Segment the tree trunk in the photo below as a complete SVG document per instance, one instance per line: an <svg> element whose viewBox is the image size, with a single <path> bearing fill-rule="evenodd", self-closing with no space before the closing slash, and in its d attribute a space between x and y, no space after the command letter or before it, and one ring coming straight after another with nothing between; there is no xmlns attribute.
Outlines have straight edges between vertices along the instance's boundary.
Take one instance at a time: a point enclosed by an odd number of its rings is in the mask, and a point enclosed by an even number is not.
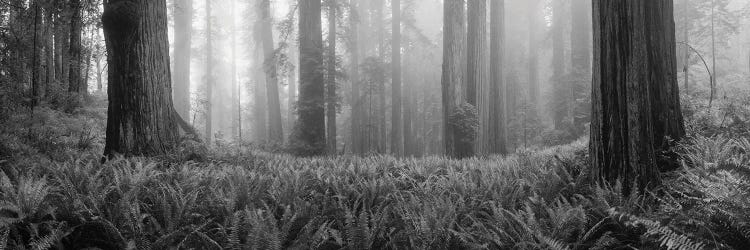
<svg viewBox="0 0 750 250"><path fill-rule="evenodd" d="M174 91L173 95L175 108L180 116L185 118L190 116L191 103L190 98L190 88L191 82L190 78L191 70L192 30L193 0L179 0L174 2L174 32L175 36L174 47L174 77L173 81Z"/></svg>
<svg viewBox="0 0 750 250"><path fill-rule="evenodd" d="M212 146L214 137L213 134L213 67L213 57L212 34L212 17L211 4L210 0L205 0L206 22L206 73L206 105L205 109L206 115L205 130L206 142Z"/></svg>
<svg viewBox="0 0 750 250"><path fill-rule="evenodd" d="M666 149L664 139L668 136L678 140L685 129L679 127L682 123L678 96L674 95L676 88L675 63L676 59L672 0L636 0L630 1L602 0L593 2L594 32L594 66L592 99L593 105L591 128L590 157L592 165L592 177L597 181L612 183L620 182L626 195L636 188L631 185L636 181L640 192L659 183L659 171L656 164L658 152Z"/></svg>
<svg viewBox="0 0 750 250"><path fill-rule="evenodd" d="M70 3L72 13L70 29L70 40L69 53L70 57L68 79L69 86L68 91L72 93L83 95L87 91L84 88L82 72L81 68L83 63L82 46L83 15L82 14L83 5L80 0L71 0Z"/></svg>
<svg viewBox="0 0 750 250"><path fill-rule="evenodd" d="M327 0L328 14L328 39L327 60L326 64L327 68L326 73L326 121L327 139L328 153L332 155L337 153L336 108L337 97L336 88L336 7L336 2L333 0Z"/></svg>
<svg viewBox="0 0 750 250"><path fill-rule="evenodd" d="M553 7L553 22L551 30L552 34L553 50L553 56L552 60L553 66L553 72L552 81L554 85L553 102L552 108L553 116L553 125L556 130L563 130L563 121L568 112L568 93L570 89L563 77L565 73L565 45L563 39L564 24L563 11L563 1L555 1L552 3Z"/></svg>
<svg viewBox="0 0 750 250"><path fill-rule="evenodd" d="M43 56L42 39L42 28L43 24L41 4L39 0L34 0L31 4L30 9L33 15L33 31L32 51L32 74L32 108L36 106L40 103L44 93L43 84L43 71L41 65L41 61Z"/></svg>
<svg viewBox="0 0 750 250"><path fill-rule="evenodd" d="M283 134L283 128L281 115L279 94L278 87L278 78L277 67L272 30L272 19L270 7L270 0L262 0L260 3L261 28L264 57L264 67L266 87L267 104L269 120L269 139L274 142L279 143L283 143L284 139Z"/></svg>
<svg viewBox="0 0 750 250"><path fill-rule="evenodd" d="M108 97L109 101L106 137L105 155L110 156L115 154L134 155L150 155L167 153L174 146L178 138L178 129L171 97L169 51L167 24L167 13L165 1L143 0L110 0L104 4L102 20L108 51L109 79Z"/></svg>
<svg viewBox="0 0 750 250"><path fill-rule="evenodd" d="M299 147L298 153L302 155L320 155L324 153L326 148L325 135L325 96L324 72L320 67L323 61L323 49L321 19L321 0L299 0L299 14L300 74L300 93L298 105L299 116L295 131L295 146Z"/></svg>
<svg viewBox="0 0 750 250"><path fill-rule="evenodd" d="M486 81L487 65L486 55L487 55L487 0L468 0L468 13L467 60L466 91L465 96L467 103L475 107L480 114L484 111L485 107L478 105L478 87L484 86ZM466 154L470 156L475 154L475 146L473 141L465 143L465 147Z"/></svg>
<svg viewBox="0 0 750 250"><path fill-rule="evenodd" d="M507 134L506 107L504 69L505 47L505 13L504 0L491 0L491 11L490 30L491 28L490 51L491 82L490 89L490 105L489 144L489 148L488 152L496 154L507 154Z"/></svg>
<svg viewBox="0 0 750 250"><path fill-rule="evenodd" d="M360 37L359 33L360 31L359 27L364 13L360 13L360 4L358 0L350 0L350 7L349 24L350 28L349 39L350 63L351 66L349 78L352 86L351 101L350 105L351 107L351 140L352 142L351 149L354 154L363 154L362 137L361 120L362 114L362 106L363 98L361 94L361 81L359 72L360 54L360 50L359 41Z"/></svg>
<svg viewBox="0 0 750 250"><path fill-rule="evenodd" d="M63 3L55 24L56 29L55 40L56 70L57 81L67 87L69 79L70 57L69 55L70 41L71 12L70 5Z"/></svg>
<svg viewBox="0 0 750 250"><path fill-rule="evenodd" d="M377 97L376 116L377 118L375 122L377 129L377 153L387 153L388 142L386 116L386 92L385 79L383 79L378 82ZM385 0L374 0L375 8L375 20L378 45L378 57L381 61L385 61L386 57L385 51L386 51L384 16Z"/></svg>
<svg viewBox="0 0 750 250"><path fill-rule="evenodd" d="M392 70L392 94L391 98L392 102L392 113L391 122L392 124L391 151L393 155L400 156L404 154L404 135L402 130L403 126L402 119L402 101L401 90L402 86L401 57L401 0L392 0L392 38L391 43L392 58L391 62Z"/></svg>
<svg viewBox="0 0 750 250"><path fill-rule="evenodd" d="M46 78L44 79L45 85L45 96L51 96L53 88L52 87L55 83L55 66L56 68L54 57L54 16L52 7L48 6L45 12L46 12L44 16L45 20L44 37L44 44L46 67Z"/></svg>
<svg viewBox="0 0 750 250"><path fill-rule="evenodd" d="M444 7L443 58L441 82L443 110L443 122L445 154L451 157L460 157L459 140L462 138L456 138L457 131L451 121L451 117L456 108L463 103L464 94L463 89L466 71L466 45L465 41L466 37L465 4L465 0L444 0Z"/></svg>
<svg viewBox="0 0 750 250"><path fill-rule="evenodd" d="M539 58L538 54L539 49L538 40L539 17L537 8L539 4L539 0L529 0L528 13L528 30L529 34L528 47L528 85L528 97L529 103L534 109L538 108L539 100L539 75L538 62Z"/></svg>

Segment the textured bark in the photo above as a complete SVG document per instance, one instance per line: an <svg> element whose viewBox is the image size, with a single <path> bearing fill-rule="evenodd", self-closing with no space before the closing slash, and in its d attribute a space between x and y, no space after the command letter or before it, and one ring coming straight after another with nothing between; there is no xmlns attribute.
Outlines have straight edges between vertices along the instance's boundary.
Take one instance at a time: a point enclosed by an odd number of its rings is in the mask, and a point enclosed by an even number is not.
<svg viewBox="0 0 750 250"><path fill-rule="evenodd" d="M190 76L191 72L190 68L191 64L191 48L192 30L193 0L179 0L174 2L174 32L175 36L174 47L174 71L173 85L174 91L173 95L175 108L182 118L189 117L191 108L190 97L190 89L191 83Z"/></svg>
<svg viewBox="0 0 750 250"><path fill-rule="evenodd" d="M108 52L109 78L108 96L109 100L106 137L105 155L110 156L115 154L134 155L148 155L161 154L170 150L177 141L179 132L171 97L169 51L167 28L167 14L165 1L143 0L111 0L105 3L102 19Z"/></svg>
<svg viewBox="0 0 750 250"><path fill-rule="evenodd" d="M87 90L85 88L83 81L82 68L83 62L82 47L83 47L82 43L83 17L82 12L83 6L80 0L71 0L70 3L72 14L70 22L70 39L69 54L70 58L68 72L68 80L69 86L68 91L72 93L85 94Z"/></svg>
<svg viewBox="0 0 750 250"><path fill-rule="evenodd" d="M466 40L465 1L461 0L444 0L444 7L443 57L442 72L441 78L444 138L445 154L451 157L460 157L459 153L458 142L459 138L456 138L456 130L449 120L452 113L463 101L464 94L463 89L466 71L466 58L465 53L466 49L465 38Z"/></svg>
<svg viewBox="0 0 750 250"><path fill-rule="evenodd" d="M70 40L71 10L70 5L61 2L61 9L58 14L55 25L56 30L55 39L56 70L55 75L58 81L64 85L62 86L67 86L69 79L70 58L69 54Z"/></svg>
<svg viewBox="0 0 750 250"><path fill-rule="evenodd" d="M485 85L486 80L487 66L487 0L471 0L467 2L468 6L468 20L467 43L467 61L466 92L465 97L467 103L475 107L480 114L484 111L485 107L478 105L478 99L479 95L477 89ZM474 142L462 143L463 150L467 156L475 154Z"/></svg>
<svg viewBox="0 0 750 250"><path fill-rule="evenodd" d="M283 134L283 127L281 115L280 104L277 64L274 53L275 53L272 29L272 20L270 6L270 0L262 0L260 4L261 28L264 59L264 70L265 74L266 90L269 125L269 140L279 143L282 143L284 139Z"/></svg>
<svg viewBox="0 0 750 250"><path fill-rule="evenodd" d="M488 152L496 154L507 154L507 132L506 107L504 69L505 47L505 21L504 23L505 13L504 0L491 0L491 14L490 27L491 31L490 46L490 65L491 69L490 94L490 109L489 140L489 148Z"/></svg>
<svg viewBox="0 0 750 250"><path fill-rule="evenodd" d="M327 68L326 73L326 123L328 154L337 154L337 139L336 116L336 104L337 100L336 85L336 8L336 2L333 0L327 0L328 18L328 37L327 60L326 64Z"/></svg>
<svg viewBox="0 0 750 250"><path fill-rule="evenodd" d="M300 94L298 104L299 117L295 130L295 144L303 149L300 153L306 155L322 155L325 151L325 125L324 96L325 88L323 71L320 67L323 61L323 49L321 19L321 0L299 0L299 14L300 74Z"/></svg>
<svg viewBox="0 0 750 250"><path fill-rule="evenodd" d="M206 70L205 74L206 84L206 100L205 115L206 113L205 132L206 142L210 145L212 145L214 137L213 132L213 84L213 62L212 29L212 17L211 4L210 0L205 0L206 24Z"/></svg>
<svg viewBox="0 0 750 250"><path fill-rule="evenodd" d="M553 46L553 56L552 60L553 68L553 72L552 81L554 85L553 102L553 124L555 129L559 130L563 129L563 121L568 112L568 100L570 88L563 79L562 79L565 73L565 45L563 39L563 32L565 27L563 13L563 1L555 1L552 3L553 7L553 24L551 29Z"/></svg>
<svg viewBox="0 0 750 250"><path fill-rule="evenodd" d="M404 154L404 135L402 130L403 126L402 117L402 98L401 93L402 89L401 54L401 0L392 0L392 34L393 36L391 41L392 57L391 61L392 71L392 93L391 97L392 103L392 112L391 121L392 125L391 134L391 151L393 155L400 156Z"/></svg>
<svg viewBox="0 0 750 250"><path fill-rule="evenodd" d="M674 135L679 140L679 128L662 129L667 124L682 124L682 118L679 112L679 97L671 95L673 88L676 89L675 63L676 59L673 16L671 0L636 0L631 1L603 0L593 2L594 32L594 58L592 99L593 107L591 129L590 158L592 165L592 177L596 180L610 183L621 182L625 195L636 189L631 185L637 181L639 191L659 183L659 171L656 165L658 151L665 149L663 141L665 136Z"/></svg>

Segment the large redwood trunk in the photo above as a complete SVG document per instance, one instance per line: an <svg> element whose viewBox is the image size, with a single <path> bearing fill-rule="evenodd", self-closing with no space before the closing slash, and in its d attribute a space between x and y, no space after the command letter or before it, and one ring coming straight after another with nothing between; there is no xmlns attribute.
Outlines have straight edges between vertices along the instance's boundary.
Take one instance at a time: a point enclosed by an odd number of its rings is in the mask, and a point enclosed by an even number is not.
<svg viewBox="0 0 750 250"><path fill-rule="evenodd" d="M162 0L111 0L105 3L102 18L108 53L109 102L106 137L105 155L111 156L115 154L134 155L151 155L165 153L174 146L178 138L178 132L171 96L169 53L166 2Z"/></svg>
<svg viewBox="0 0 750 250"><path fill-rule="evenodd" d="M466 48L466 31L465 0L444 0L444 7L443 59L441 84L442 92L444 137L445 153L450 157L461 157L460 142L461 138L457 138L458 131L452 123L450 118L455 110L463 103L464 97L464 93L463 88L465 80L466 68L466 58L465 54Z"/></svg>
<svg viewBox="0 0 750 250"><path fill-rule="evenodd" d="M594 33L594 66L592 99L593 105L591 132L590 155L592 166L592 176L596 180L610 183L621 182L627 195L636 188L641 190L659 183L659 170L656 165L657 153L666 149L665 138L680 139L684 133L678 97L673 95L672 91L676 90L674 24L672 18L672 0L634 0L630 1L610 0L593 1ZM637 188L631 185L637 181Z"/></svg>
<svg viewBox="0 0 750 250"><path fill-rule="evenodd" d="M272 20L270 6L270 0L262 0L260 3L261 24L262 40L264 55L264 68L265 75L267 103L269 120L269 139L277 143L283 143L284 138L283 134L279 92L278 75L274 52L274 43L272 29Z"/></svg>
<svg viewBox="0 0 750 250"><path fill-rule="evenodd" d="M505 21L504 23L505 13L504 0L491 0L491 10L490 31L491 35L490 42L490 66L491 78L489 91L490 91L489 133L489 141L488 152L498 154L507 154L507 126L506 115L507 111L506 107L504 69L505 47Z"/></svg>
<svg viewBox="0 0 750 250"><path fill-rule="evenodd" d="M324 94L325 90L324 73L321 67L323 60L323 49L321 15L321 0L299 0L299 28L300 60L300 79L298 109L298 120L295 129L294 146L298 148L298 153L304 155L322 155L325 151L325 102Z"/></svg>

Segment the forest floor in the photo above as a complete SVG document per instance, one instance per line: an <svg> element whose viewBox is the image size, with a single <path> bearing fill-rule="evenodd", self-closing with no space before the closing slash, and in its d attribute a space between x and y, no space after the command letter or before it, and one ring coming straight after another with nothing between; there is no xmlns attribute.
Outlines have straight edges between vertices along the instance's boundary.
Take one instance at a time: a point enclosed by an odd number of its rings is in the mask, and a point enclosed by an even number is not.
<svg viewBox="0 0 750 250"><path fill-rule="evenodd" d="M683 159L681 168L662 175L664 185L643 195L621 198L619 186L599 187L588 185L587 144L585 138L567 145L546 148L520 149L506 157L485 157L457 161L438 157L398 159L390 156L297 158L286 154L265 152L246 145L221 144L211 149L199 160L189 160L195 151L188 145L171 155L157 158L119 158L100 164L106 115L101 99L71 113L45 108L37 109L32 117L28 112L15 114L0 123L0 249L79 249L90 247L105 249L161 249L171 246L180 249L397 249L715 249L750 249L750 143L750 98L715 102L709 113L705 97L682 97L689 137L675 149Z"/></svg>

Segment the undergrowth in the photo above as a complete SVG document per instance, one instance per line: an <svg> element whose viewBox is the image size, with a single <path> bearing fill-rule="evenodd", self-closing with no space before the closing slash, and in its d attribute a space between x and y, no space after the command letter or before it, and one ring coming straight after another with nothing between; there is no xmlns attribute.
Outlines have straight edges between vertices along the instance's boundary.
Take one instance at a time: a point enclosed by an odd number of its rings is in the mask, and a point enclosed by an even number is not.
<svg viewBox="0 0 750 250"><path fill-rule="evenodd" d="M664 186L640 196L621 197L621 185L591 186L588 181L587 142L583 139L567 145L538 149L520 149L510 156L453 160L437 157L398 159L390 156L298 158L279 152L270 153L247 145L223 144L207 151L195 145L184 145L172 155L158 158L117 158L101 164L99 155L103 141L103 110L83 108L71 114L39 108L32 119L27 115L12 115L0 128L0 249L81 249L95 247L102 249L508 249L746 249L750 246L750 154L750 140L738 129L719 129L714 121L699 121L700 112L690 113L688 122L691 127L706 126L717 132L705 133L708 129L691 129L690 137L682 142L677 151L682 157L682 168L663 175ZM742 123L741 118L732 119L731 124Z"/></svg>

